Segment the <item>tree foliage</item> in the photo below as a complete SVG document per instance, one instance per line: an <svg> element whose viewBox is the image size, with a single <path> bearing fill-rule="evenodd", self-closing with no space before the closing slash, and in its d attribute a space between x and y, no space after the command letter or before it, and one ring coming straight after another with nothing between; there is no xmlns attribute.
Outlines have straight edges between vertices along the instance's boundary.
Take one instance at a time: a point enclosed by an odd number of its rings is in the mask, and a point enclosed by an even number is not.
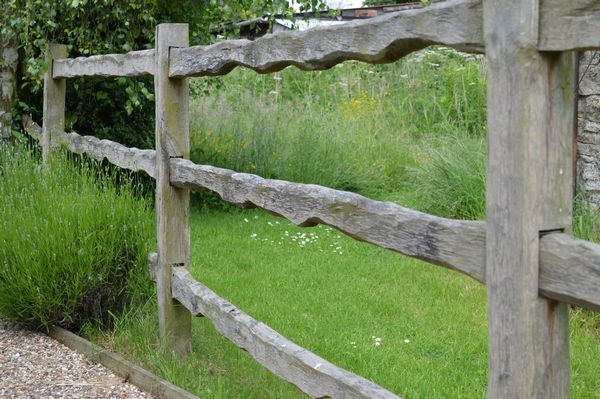
<svg viewBox="0 0 600 399"><path fill-rule="evenodd" d="M27 111L40 118L43 73L46 67L43 60L44 48L49 41L68 45L69 57L86 56L94 54L120 53L154 47L155 25L165 22L184 22L190 25L190 45L205 44L212 42L217 34L228 36L235 35L235 21L278 12L289 17L293 17L293 9L287 0L62 0L4 0L0 10L0 37L18 40L20 50L19 95L18 112ZM126 79L105 79L81 78L69 81L67 91L67 128L73 128L83 133L116 139L127 145L151 147L154 121L152 78ZM300 0L303 8L323 8L322 0Z"/></svg>

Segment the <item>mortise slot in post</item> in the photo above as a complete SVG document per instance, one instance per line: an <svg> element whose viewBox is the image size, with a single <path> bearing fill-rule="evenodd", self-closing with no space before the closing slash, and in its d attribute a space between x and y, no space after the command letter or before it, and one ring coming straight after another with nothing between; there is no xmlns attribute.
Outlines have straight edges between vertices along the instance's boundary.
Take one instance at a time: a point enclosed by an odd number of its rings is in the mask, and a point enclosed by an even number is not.
<svg viewBox="0 0 600 399"><path fill-rule="evenodd" d="M565 233L565 229L563 228L559 228L555 229L543 230L539 231L539 236L540 238L547 235L551 234L560 233Z"/></svg>

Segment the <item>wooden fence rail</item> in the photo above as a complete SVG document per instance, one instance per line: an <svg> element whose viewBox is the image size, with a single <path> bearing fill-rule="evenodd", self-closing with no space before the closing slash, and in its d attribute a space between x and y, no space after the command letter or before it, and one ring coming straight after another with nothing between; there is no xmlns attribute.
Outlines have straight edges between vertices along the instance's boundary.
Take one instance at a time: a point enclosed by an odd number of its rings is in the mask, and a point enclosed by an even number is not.
<svg viewBox="0 0 600 399"><path fill-rule="evenodd" d="M71 59L56 60L53 64L52 75L54 79L79 77L86 76L117 76L132 77L144 75L153 75L155 72L155 66L154 62L155 50L147 50L135 51L124 54L119 54L101 55Z"/></svg>
<svg viewBox="0 0 600 399"><path fill-rule="evenodd" d="M310 227L320 224L328 225L357 240L463 273L485 285L485 222L448 219L412 210L390 202L375 201L357 194L315 185L265 179L255 175L204 165L195 164L190 161L176 158L170 160L170 184L177 187L185 187L195 191L207 189L217 193L227 202L245 208L258 207L280 216L301 227ZM576 238L564 233L554 232L541 236L539 254L540 264L539 285L540 295L592 310L600 311L600 245ZM62 132L59 142L72 152L87 155L98 160L105 159L117 166L134 171L143 171L153 178L155 151L129 148L108 140L99 140L94 137ZM26 130L34 138L39 139L41 127L24 114L23 119Z"/></svg>
<svg viewBox="0 0 600 399"><path fill-rule="evenodd" d="M568 303L600 311L600 246L571 236L572 175L571 170L574 92L574 58L569 50L600 48L600 2L596 0L455 0L368 20L299 32L285 32L253 40L224 41L210 46L187 47L187 25L165 24L157 26L156 49L67 60L65 46L51 45L46 55L51 66L45 78L43 128L25 117L25 129L41 141L45 161L56 144L130 170L142 170L157 180L158 255L150 256L151 272L157 284L160 332L166 343L176 351L187 352L191 342L191 315L203 315L211 319L217 330L277 375L296 385L311 397L391 398L395 395L358 376L341 369L289 341L261 323L249 317L192 278L189 270L189 190L207 189L217 192L225 200L244 207L260 207L305 227L324 223L354 238L467 274L488 286L489 351L488 398L567 398L569 382ZM324 69L349 59L382 64L433 44L441 44L471 52L486 52L488 81L488 161L486 222L452 220L428 215L387 202L374 201L359 195L314 185L285 182L189 162L187 77L222 75L241 65L266 74L293 65L305 70ZM78 76L134 76L154 74L156 99L156 151L128 148L110 141L64 132L65 79Z"/></svg>

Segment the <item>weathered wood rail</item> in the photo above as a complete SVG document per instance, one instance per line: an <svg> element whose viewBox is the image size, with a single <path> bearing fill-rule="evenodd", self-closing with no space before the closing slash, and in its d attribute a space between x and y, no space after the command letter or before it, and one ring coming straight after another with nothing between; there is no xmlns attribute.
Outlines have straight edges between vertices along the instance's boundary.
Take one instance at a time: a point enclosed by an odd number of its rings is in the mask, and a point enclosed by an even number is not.
<svg viewBox="0 0 600 399"><path fill-rule="evenodd" d="M330 226L355 239L460 272L485 284L485 222L447 219L406 208L394 203L372 200L361 195L316 185L266 179L259 176L206 165L195 164L188 160L175 158L170 160L170 185L195 191L205 189L216 192L227 202L245 208L259 207L302 227L310 227L322 224ZM600 312L600 245L576 238L564 233L555 232L541 236L539 252L540 262L539 290L542 296ZM143 171L153 178L155 151L129 148L108 140L99 140L94 137L62 132L60 140L70 151L100 160L105 159L118 166L133 171ZM41 127L24 115L25 128L33 138L39 137ZM72 141L84 141L86 145L74 145ZM127 163L119 161L127 156Z"/></svg>
<svg viewBox="0 0 600 399"><path fill-rule="evenodd" d="M151 273L158 286L160 334L174 351L189 351L192 315L208 317L222 335L250 353L257 361L310 396L340 398L391 398L396 396L373 383L337 367L289 341L265 325L253 319L193 279L189 271L189 190L207 189L215 191L225 200L243 207L260 207L307 228L323 222L354 238L469 275L488 286L489 334L488 398L567 398L569 382L568 303L600 312L600 245L571 237L572 161L574 58L568 51L600 48L600 2L596 0L453 0L417 10L403 11L378 18L300 32L284 32L254 40L226 41L209 46L187 47L187 25L166 23L157 27L156 49L67 60L65 46L51 45L46 55L51 66L45 78L43 128L25 118L25 129L41 141L45 161L56 144L127 169L143 171L157 180L158 253L150 256ZM487 222L450 220L326 187L272 180L188 161L189 153L187 77L224 75L240 65L265 74L293 65L305 70L326 69L347 59L383 64L435 43L486 55L489 81L488 96L488 131ZM156 151L128 148L110 141L64 132L64 80L78 76L135 76L153 73L157 100Z"/></svg>

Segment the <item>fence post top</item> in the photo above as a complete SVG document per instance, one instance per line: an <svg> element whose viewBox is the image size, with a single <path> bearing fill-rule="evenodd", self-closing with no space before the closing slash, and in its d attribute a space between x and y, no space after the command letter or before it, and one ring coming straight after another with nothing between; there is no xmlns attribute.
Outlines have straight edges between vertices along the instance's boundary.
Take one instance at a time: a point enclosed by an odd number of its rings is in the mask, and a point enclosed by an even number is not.
<svg viewBox="0 0 600 399"><path fill-rule="evenodd" d="M187 32L189 28L189 24L187 23L162 23L157 25L156 26L156 31L173 30L181 30L185 29L186 33Z"/></svg>

